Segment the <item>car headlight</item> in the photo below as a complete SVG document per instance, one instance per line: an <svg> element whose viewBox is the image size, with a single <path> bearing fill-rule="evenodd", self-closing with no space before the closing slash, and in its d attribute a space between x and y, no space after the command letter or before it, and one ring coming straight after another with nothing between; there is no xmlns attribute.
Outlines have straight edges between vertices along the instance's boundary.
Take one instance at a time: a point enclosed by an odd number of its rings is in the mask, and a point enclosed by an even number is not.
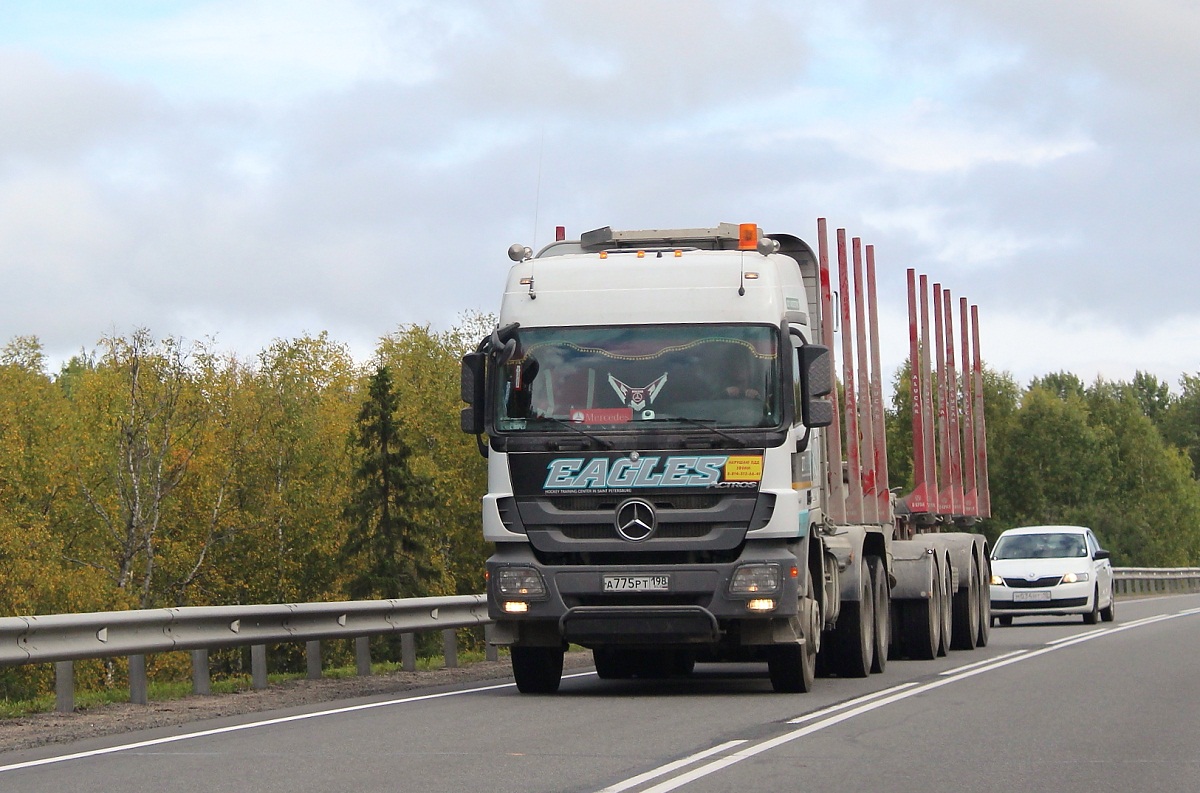
<svg viewBox="0 0 1200 793"><path fill-rule="evenodd" d="M499 594L506 597L514 597L532 599L545 597L546 593L545 585L540 573L532 567L504 567L496 571L496 584Z"/></svg>
<svg viewBox="0 0 1200 793"><path fill-rule="evenodd" d="M1000 575L993 573L990 578L990 584L994 586L1001 586L1005 585L1004 580Z"/></svg>
<svg viewBox="0 0 1200 793"><path fill-rule="evenodd" d="M729 594L734 595L746 595L773 592L779 588L781 579L781 569L779 564L750 564L742 565L735 569L729 584Z"/></svg>
<svg viewBox="0 0 1200 793"><path fill-rule="evenodd" d="M1085 582L1089 580L1089 573L1085 572L1069 572L1062 577L1062 583L1069 583Z"/></svg>

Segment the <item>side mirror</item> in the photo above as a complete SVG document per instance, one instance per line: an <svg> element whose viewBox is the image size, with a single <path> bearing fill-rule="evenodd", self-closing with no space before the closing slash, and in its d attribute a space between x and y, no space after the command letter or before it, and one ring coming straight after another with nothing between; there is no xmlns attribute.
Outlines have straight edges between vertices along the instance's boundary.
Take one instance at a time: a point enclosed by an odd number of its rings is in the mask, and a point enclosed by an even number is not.
<svg viewBox="0 0 1200 793"><path fill-rule="evenodd" d="M833 373L833 360L827 347L810 344L798 349L800 369L799 375L801 388L801 415L804 426L813 428L830 426L834 422L833 406L829 401L823 398L832 392L835 384Z"/></svg>
<svg viewBox="0 0 1200 793"><path fill-rule="evenodd" d="M1097 560L1109 559L1111 555L1110 551L1103 549L1099 549L1093 554L1093 558Z"/></svg>
<svg viewBox="0 0 1200 793"><path fill-rule="evenodd" d="M474 352L463 356L460 378L460 397L468 406L460 411L460 428L464 433L479 435L485 432L485 409L486 395L485 388L487 355L482 352Z"/></svg>

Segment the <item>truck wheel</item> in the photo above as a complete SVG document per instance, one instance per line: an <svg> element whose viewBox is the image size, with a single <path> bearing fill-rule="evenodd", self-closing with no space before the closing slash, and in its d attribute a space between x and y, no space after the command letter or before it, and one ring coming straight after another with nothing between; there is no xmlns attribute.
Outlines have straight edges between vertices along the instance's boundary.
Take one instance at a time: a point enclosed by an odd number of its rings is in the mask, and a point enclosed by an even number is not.
<svg viewBox="0 0 1200 793"><path fill-rule="evenodd" d="M633 661L630 651L611 647L597 647L592 650L593 659L597 674L600 679L626 679L632 677L634 673Z"/></svg>
<svg viewBox="0 0 1200 793"><path fill-rule="evenodd" d="M904 649L907 656L920 660L931 660L936 658L941 641L941 578L936 558L932 558L933 567L930 582L930 598L903 602Z"/></svg>
<svg viewBox="0 0 1200 793"><path fill-rule="evenodd" d="M939 657L947 655L951 645L953 634L952 596L949 560L943 557L940 564L941 580L941 632L938 653Z"/></svg>
<svg viewBox="0 0 1200 793"><path fill-rule="evenodd" d="M801 602L801 619L805 633L803 645L776 645L771 647L768 656L768 669L773 689L776 693L806 693L812 690L815 678L818 644L816 639L822 623L810 576L806 590L806 596Z"/></svg>
<svg viewBox="0 0 1200 793"><path fill-rule="evenodd" d="M514 676L518 690L522 693L538 693L547 694L556 692L560 684L563 666L564 652L563 647L531 647L516 645L511 648L511 659Z"/></svg>
<svg viewBox="0 0 1200 793"><path fill-rule="evenodd" d="M886 569L882 558L876 556L868 557L868 564L870 569L873 594L874 634L874 647L871 673L881 673L885 671L890 641L891 615L890 586Z"/></svg>
<svg viewBox="0 0 1200 793"><path fill-rule="evenodd" d="M953 620L953 628L951 648L958 650L971 650L975 649L979 633L979 594L978 583L979 577L973 557L970 562L967 584L955 593L952 600Z"/></svg>
<svg viewBox="0 0 1200 793"><path fill-rule="evenodd" d="M979 631L977 641L977 647L986 647L989 641L991 628L994 623L991 613L990 597L990 569L986 569L986 564L978 582L979 588L978 604L979 608Z"/></svg>
<svg viewBox="0 0 1200 793"><path fill-rule="evenodd" d="M834 641L833 669L840 677L867 677L872 670L875 642L874 592L869 568L864 558L860 566L859 574L860 584L860 600L843 603L833 637Z"/></svg>

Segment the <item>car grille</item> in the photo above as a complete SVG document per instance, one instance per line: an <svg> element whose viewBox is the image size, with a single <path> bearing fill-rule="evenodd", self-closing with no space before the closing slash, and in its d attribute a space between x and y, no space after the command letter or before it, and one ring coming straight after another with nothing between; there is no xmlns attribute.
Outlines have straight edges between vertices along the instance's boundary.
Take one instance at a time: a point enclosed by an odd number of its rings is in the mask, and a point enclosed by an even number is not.
<svg viewBox="0 0 1200 793"><path fill-rule="evenodd" d="M1049 576L1031 580L1020 578L1005 578L1004 580L1006 585L1011 588L1040 588L1056 586L1062 582L1062 576Z"/></svg>

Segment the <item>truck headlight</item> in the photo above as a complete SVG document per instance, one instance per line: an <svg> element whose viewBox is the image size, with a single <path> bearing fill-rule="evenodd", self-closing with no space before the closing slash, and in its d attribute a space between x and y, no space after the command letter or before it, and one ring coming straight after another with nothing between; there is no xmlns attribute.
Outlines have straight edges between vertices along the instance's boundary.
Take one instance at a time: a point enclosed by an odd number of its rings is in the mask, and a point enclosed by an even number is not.
<svg viewBox="0 0 1200 793"><path fill-rule="evenodd" d="M731 595L751 595L759 593L768 593L777 591L781 581L781 565L770 563L764 564L747 564L737 567L734 571L729 584L728 590Z"/></svg>
<svg viewBox="0 0 1200 793"><path fill-rule="evenodd" d="M546 587L539 571L531 567L504 567L496 570L495 577L497 591L501 596L534 599L546 596Z"/></svg>

